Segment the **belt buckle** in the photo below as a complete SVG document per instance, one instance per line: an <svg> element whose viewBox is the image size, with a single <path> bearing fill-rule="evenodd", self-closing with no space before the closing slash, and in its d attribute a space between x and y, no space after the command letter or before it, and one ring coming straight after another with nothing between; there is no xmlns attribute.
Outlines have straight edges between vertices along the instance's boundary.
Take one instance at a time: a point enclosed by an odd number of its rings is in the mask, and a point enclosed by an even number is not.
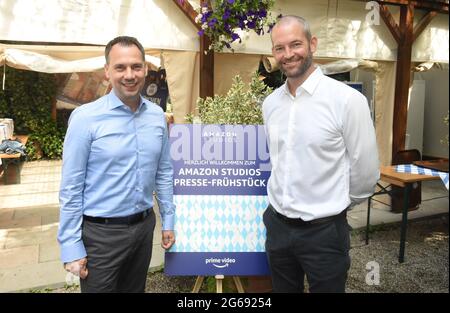
<svg viewBox="0 0 450 313"><path fill-rule="evenodd" d="M332 221L337 217L335 216L331 216L327 217L321 218L314 220L310 221L311 224L321 224L326 223Z"/></svg>
<svg viewBox="0 0 450 313"><path fill-rule="evenodd" d="M130 216L128 220L129 224L130 225L138 223L142 221L149 215L149 211L147 210L144 211L139 213L133 216Z"/></svg>
<svg viewBox="0 0 450 313"><path fill-rule="evenodd" d="M320 218L318 219L317 219L309 221L309 222L311 225L320 224L325 222L328 220L325 218Z"/></svg>
<svg viewBox="0 0 450 313"><path fill-rule="evenodd" d="M127 225L132 225L133 223L133 216L128 216L127 219Z"/></svg>
<svg viewBox="0 0 450 313"><path fill-rule="evenodd" d="M137 214L139 215L129 216L128 220L128 224L131 225L135 224L141 221L142 215L143 214Z"/></svg>

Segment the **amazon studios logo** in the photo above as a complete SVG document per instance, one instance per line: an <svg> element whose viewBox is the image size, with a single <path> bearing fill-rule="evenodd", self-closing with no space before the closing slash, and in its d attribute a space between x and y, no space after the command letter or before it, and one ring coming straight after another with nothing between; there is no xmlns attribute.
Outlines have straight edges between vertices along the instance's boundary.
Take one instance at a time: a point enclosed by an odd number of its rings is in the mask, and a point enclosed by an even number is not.
<svg viewBox="0 0 450 313"><path fill-rule="evenodd" d="M221 259L215 258L211 258L205 259L205 264L212 264L214 267L219 268L223 268L228 267L236 262L236 260L232 258L227 258L229 257Z"/></svg>

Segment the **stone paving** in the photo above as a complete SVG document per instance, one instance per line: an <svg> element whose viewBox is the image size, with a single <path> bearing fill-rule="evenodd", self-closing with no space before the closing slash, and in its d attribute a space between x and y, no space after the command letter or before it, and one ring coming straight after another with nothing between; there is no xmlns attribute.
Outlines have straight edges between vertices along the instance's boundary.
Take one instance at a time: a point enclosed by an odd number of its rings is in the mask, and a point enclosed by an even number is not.
<svg viewBox="0 0 450 313"><path fill-rule="evenodd" d="M61 161L35 161L25 163L22 170L21 183L10 185L0 185L0 292L6 292L26 290L45 287L57 287L65 284L67 275L59 259L59 247L56 239L59 217L58 195L61 171ZM159 219L155 231L153 253L151 268L160 268L163 263L163 250L160 246L160 224Z"/></svg>
<svg viewBox="0 0 450 313"><path fill-rule="evenodd" d="M13 185L0 185L0 292L32 291L37 288L62 287L66 282L67 274L64 270L59 259L59 247L56 240L59 216L58 193L61 171L61 161L35 161L25 163L22 172L21 183ZM439 180L422 184L423 200L419 209L408 213L411 219L448 212L448 192ZM401 214L391 213L389 207L379 202L373 202L373 208L371 216L371 225L401 221ZM155 230L152 261L150 265L150 269L162 268L164 257L163 250L160 246L160 222L159 219ZM366 223L367 202L363 202L349 213L349 223L354 229L364 227ZM385 203L389 203L388 196L378 196L378 200Z"/></svg>

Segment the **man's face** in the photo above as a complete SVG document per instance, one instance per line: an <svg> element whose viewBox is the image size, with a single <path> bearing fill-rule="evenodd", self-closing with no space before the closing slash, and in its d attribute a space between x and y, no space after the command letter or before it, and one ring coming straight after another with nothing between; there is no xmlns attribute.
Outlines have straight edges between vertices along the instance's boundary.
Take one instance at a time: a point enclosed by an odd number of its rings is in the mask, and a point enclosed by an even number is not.
<svg viewBox="0 0 450 313"><path fill-rule="evenodd" d="M303 26L296 22L291 22L289 23L280 24L273 28L272 33L272 41L273 45L272 52L274 57L283 73L289 78L301 78L312 65L313 55L316 49L317 39L313 36L309 42L303 30Z"/></svg>
<svg viewBox="0 0 450 313"><path fill-rule="evenodd" d="M140 92L143 87L147 73L147 67L144 61L143 62L141 51L134 45L124 46L117 44L111 48L109 55L109 64L105 64L105 71L106 77L110 82L118 98L128 105L134 106L139 104Z"/></svg>

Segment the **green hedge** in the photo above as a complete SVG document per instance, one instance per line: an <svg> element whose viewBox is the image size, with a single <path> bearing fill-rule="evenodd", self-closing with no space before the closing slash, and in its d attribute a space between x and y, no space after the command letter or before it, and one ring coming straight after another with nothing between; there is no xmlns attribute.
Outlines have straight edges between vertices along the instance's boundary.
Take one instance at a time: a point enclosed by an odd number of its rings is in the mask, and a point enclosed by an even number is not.
<svg viewBox="0 0 450 313"><path fill-rule="evenodd" d="M28 158L32 160L41 158L52 159L56 159L61 158L64 136L66 131L62 125L58 125L51 117L52 104L55 99L57 87L55 75L15 69L6 66L6 78L5 91L0 85L0 117L12 118L14 122L15 134L28 134L27 152ZM0 68L0 76L2 80L5 67Z"/></svg>

